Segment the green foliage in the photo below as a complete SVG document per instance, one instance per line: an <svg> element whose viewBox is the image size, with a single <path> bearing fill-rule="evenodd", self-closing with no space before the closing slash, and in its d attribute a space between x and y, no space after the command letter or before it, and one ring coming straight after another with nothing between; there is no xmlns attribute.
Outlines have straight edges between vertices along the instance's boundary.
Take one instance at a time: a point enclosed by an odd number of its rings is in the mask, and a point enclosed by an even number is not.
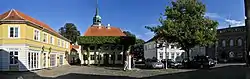
<svg viewBox="0 0 250 79"><path fill-rule="evenodd" d="M138 44L144 44L146 42L144 40L137 38L136 37L136 35L131 33L132 32L127 31L123 31L123 32L126 36L135 37L136 38L136 43L135 41L136 46Z"/></svg>
<svg viewBox="0 0 250 79"><path fill-rule="evenodd" d="M72 41L72 43L75 43L77 39L78 36L80 36L80 32L77 30L76 26L72 23L66 23L63 28L62 26L59 30L59 33L66 38Z"/></svg>
<svg viewBox="0 0 250 79"><path fill-rule="evenodd" d="M140 44L144 44L146 42L144 40L140 39L136 39L136 44L135 42L136 45Z"/></svg>
<svg viewBox="0 0 250 79"><path fill-rule="evenodd" d="M82 45L91 44L118 44L127 45L131 45L135 44L135 39L136 38L127 36L123 37L111 36L80 36L78 39L78 44Z"/></svg>
<svg viewBox="0 0 250 79"><path fill-rule="evenodd" d="M172 1L172 6L167 6L163 15L159 20L160 20L161 25L154 27L147 27L146 25L146 28L154 32L155 33L157 38L159 38L167 40L168 42L177 43L186 51L188 52L189 50L190 49L197 45L206 46L206 45L214 43L216 40L216 29L218 25L218 22L211 20L207 17L205 17L205 14L206 10L205 5L201 2L197 0L175 0L177 1Z"/></svg>

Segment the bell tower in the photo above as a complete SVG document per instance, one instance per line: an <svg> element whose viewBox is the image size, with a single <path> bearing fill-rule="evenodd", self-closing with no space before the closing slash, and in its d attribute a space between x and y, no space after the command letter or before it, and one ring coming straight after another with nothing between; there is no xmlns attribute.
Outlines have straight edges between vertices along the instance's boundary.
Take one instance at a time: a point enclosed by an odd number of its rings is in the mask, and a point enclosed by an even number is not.
<svg viewBox="0 0 250 79"><path fill-rule="evenodd" d="M98 0L96 0L96 10L95 14L93 18L93 25L100 25L101 23L101 16L99 15L99 11Z"/></svg>

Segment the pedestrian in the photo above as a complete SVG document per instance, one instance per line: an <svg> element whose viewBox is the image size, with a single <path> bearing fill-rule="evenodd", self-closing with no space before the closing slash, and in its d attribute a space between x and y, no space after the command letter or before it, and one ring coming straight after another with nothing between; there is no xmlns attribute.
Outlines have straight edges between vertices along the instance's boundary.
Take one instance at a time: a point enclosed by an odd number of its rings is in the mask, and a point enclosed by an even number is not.
<svg viewBox="0 0 250 79"><path fill-rule="evenodd" d="M125 65L123 70L126 71L128 67L128 62L129 61L125 60L124 65Z"/></svg>

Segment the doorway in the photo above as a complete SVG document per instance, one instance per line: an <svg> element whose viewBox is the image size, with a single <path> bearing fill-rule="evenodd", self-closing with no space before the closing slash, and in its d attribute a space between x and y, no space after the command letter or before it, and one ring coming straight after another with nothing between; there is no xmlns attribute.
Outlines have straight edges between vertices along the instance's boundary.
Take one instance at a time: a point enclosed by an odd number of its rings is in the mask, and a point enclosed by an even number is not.
<svg viewBox="0 0 250 79"><path fill-rule="evenodd" d="M104 62L104 65L109 65L109 54L104 54L104 60L103 58Z"/></svg>

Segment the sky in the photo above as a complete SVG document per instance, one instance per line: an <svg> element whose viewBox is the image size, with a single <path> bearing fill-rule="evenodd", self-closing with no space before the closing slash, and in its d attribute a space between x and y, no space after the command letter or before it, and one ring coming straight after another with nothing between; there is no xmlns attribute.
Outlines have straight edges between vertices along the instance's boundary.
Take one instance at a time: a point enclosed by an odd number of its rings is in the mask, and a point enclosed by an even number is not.
<svg viewBox="0 0 250 79"><path fill-rule="evenodd" d="M0 2L0 12L1 14L11 9L15 9L34 18L47 24L55 30L58 31L59 28L64 26L65 23L74 23L77 27L81 34L81 36L92 23L92 20L95 12L96 4L96 0L5 0ZM144 28L147 26L155 26L159 24L159 20L160 14L164 12L165 7L171 5L170 2L172 0L99 0L99 13L102 18L102 24L106 25L109 24L112 26L118 27L125 31L129 31L136 35L137 37L142 39L146 41L150 39L155 34ZM209 17L214 20L218 20L219 24L218 28L223 28L228 27L229 24L233 26L237 26L244 25L244 0L201 0L206 6L207 10L205 16Z"/></svg>

